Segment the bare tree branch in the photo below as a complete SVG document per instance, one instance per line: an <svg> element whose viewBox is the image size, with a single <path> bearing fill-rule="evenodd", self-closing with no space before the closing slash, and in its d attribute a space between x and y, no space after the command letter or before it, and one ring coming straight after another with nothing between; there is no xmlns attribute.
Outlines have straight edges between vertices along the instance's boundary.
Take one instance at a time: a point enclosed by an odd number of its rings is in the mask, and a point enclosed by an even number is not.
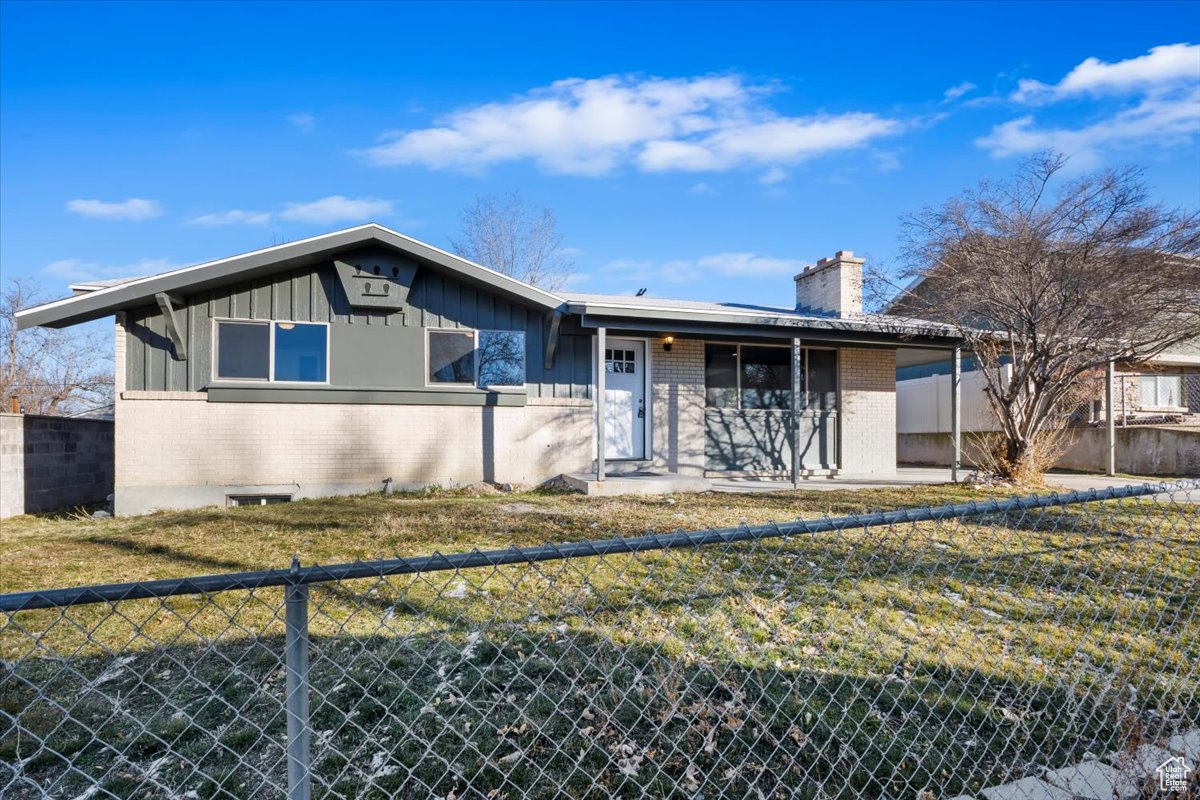
<svg viewBox="0 0 1200 800"><path fill-rule="evenodd" d="M41 298L36 282L22 279L8 279L0 299L0 339L4 343L0 355L0 394L5 412L14 396L25 413L66 414L111 403L113 395L113 370L110 339L96 332L73 329L55 330L40 327L18 332L14 313L21 308L36 304Z"/></svg>
<svg viewBox="0 0 1200 800"><path fill-rule="evenodd" d="M461 239L451 239L451 247L457 254L504 274L551 291L562 288L573 271L574 264L563 250L561 236L557 231L556 216L548 209L536 210L527 205L518 192L508 194L477 197L475 203L463 212Z"/></svg>
<svg viewBox="0 0 1200 800"><path fill-rule="evenodd" d="M1006 460L1009 477L1029 476L1039 433L1062 424L1079 400L1079 387L1111 361L1142 362L1181 342L1200 337L1200 212L1168 209L1151 201L1138 168L1107 169L1067 181L1061 175L1066 159L1051 151L1031 159L1008 181L995 185L984 183L937 208L928 208L904 219L904 253L909 267L895 285L918 284L897 298L893 311L952 324L976 353L986 385L986 393L1006 439ZM1011 377L1006 379L1001 365L1011 364Z"/></svg>

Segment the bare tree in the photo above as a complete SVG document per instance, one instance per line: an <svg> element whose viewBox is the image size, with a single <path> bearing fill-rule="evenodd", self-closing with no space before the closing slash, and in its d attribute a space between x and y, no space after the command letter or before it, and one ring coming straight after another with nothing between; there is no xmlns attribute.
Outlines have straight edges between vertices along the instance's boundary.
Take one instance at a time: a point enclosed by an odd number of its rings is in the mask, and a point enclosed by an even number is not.
<svg viewBox="0 0 1200 800"><path fill-rule="evenodd" d="M1138 168L1107 169L1070 180L1061 175L1066 159L1058 153L1044 153L1027 162L1013 178L998 184L985 183L938 208L929 208L904 219L904 250L909 269L900 282L922 281L899 298L892 311L952 323L976 354L990 404L998 419L1003 437L1000 473L1017 480L1039 480L1044 461L1037 450L1045 432L1060 426L1078 401L1078 389L1112 361L1143 361L1182 341L1200 336L1200 212L1170 209L1151 201ZM1002 364L1011 364L1011 379L1005 379Z"/></svg>
<svg viewBox="0 0 1200 800"><path fill-rule="evenodd" d="M551 291L563 287L575 266L562 249L562 236L558 233L556 217L549 209L536 210L529 206L518 192L508 194L477 197L474 204L463 212L461 239L451 239L451 246L457 254L509 276Z"/></svg>
<svg viewBox="0 0 1200 800"><path fill-rule="evenodd" d="M12 398L16 398L22 410L28 413L61 414L84 410L113 402L113 370L110 339L98 331L60 330L39 327L18 332L15 316L17 310L37 303L40 299L36 284L30 280L11 279L6 282L0 301L0 338L3 342L3 350L0 354L0 397L7 412Z"/></svg>

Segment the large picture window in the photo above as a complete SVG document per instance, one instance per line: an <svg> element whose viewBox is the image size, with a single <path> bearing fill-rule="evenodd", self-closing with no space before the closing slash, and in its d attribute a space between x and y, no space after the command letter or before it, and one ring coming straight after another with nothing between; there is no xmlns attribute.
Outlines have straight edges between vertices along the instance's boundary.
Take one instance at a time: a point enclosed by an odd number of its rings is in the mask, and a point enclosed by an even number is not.
<svg viewBox="0 0 1200 800"><path fill-rule="evenodd" d="M320 323L282 322L239 320L219 320L215 322L214 349L214 377L219 380L298 382L328 382L328 326Z"/></svg>
<svg viewBox="0 0 1200 800"><path fill-rule="evenodd" d="M790 347L782 346L705 343L705 389L706 405L711 408L789 410L792 402L792 356ZM835 411L837 406L837 351L805 348L801 352L801 388L800 407L811 411Z"/></svg>
<svg viewBox="0 0 1200 800"><path fill-rule="evenodd" d="M480 330L429 330L428 337L427 375L429 384L472 385L482 388L512 386L524 386L526 379L526 360L525 333L520 331Z"/></svg>

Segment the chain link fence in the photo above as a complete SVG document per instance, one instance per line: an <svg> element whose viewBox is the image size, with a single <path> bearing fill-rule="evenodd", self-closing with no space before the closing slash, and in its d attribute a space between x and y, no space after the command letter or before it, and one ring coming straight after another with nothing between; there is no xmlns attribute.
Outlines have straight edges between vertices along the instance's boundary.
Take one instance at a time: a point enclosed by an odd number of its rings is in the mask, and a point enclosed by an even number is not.
<svg viewBox="0 0 1200 800"><path fill-rule="evenodd" d="M513 549L0 596L0 795L11 798L57 797L744 798L984 798L991 787L1097 758L1115 766L1135 793L1150 773L1146 753L1176 752L1200 719L1200 482L1184 482L769 525Z"/></svg>

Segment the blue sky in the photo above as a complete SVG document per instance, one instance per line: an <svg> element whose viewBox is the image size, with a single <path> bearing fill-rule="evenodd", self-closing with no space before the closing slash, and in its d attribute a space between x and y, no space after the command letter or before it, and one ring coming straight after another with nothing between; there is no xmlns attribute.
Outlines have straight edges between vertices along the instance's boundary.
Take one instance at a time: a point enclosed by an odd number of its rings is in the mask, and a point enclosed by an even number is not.
<svg viewBox="0 0 1200 800"><path fill-rule="evenodd" d="M519 190L529 201L552 208L577 267L575 289L618 293L648 286L650 294L782 304L793 301L790 277L805 264L844 248L884 265L897 265L899 217L987 178L1003 177L1031 152L1050 145L1070 153L1074 170L1127 162L1142 165L1154 193L1171 206L1200 206L1200 5L1194 3L556 4L48 4L8 2L0 22L0 268L6 276L35 276L50 294L65 294L68 281L160 271L374 220L444 248L475 195Z"/></svg>

